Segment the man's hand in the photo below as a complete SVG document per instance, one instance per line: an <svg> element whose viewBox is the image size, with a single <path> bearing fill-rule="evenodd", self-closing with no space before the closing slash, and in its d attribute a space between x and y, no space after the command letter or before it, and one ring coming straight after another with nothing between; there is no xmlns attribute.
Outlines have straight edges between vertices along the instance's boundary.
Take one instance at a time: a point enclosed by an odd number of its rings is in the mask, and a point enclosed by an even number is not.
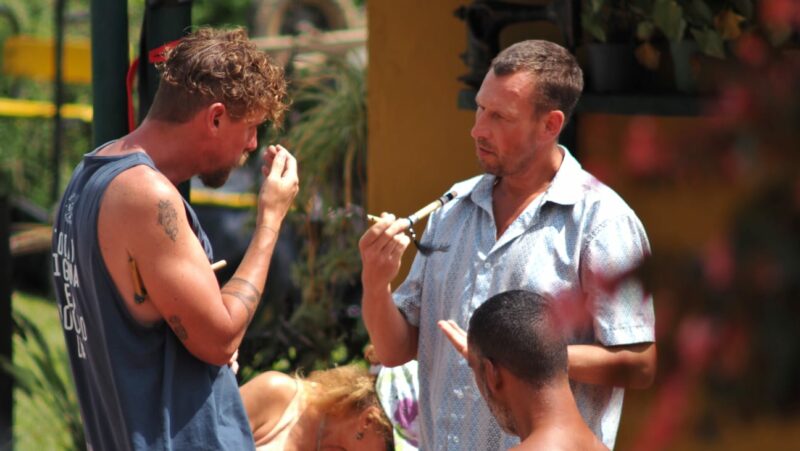
<svg viewBox="0 0 800 451"><path fill-rule="evenodd" d="M286 149L279 145L269 145L264 155L264 163L262 167L262 173L266 177L262 184L259 195L257 225L274 226L279 225L288 211L299 189L299 185L296 160Z"/></svg>
<svg viewBox="0 0 800 451"><path fill-rule="evenodd" d="M408 227L408 220L403 218L398 220L391 214L383 213L380 220L365 232L358 243L362 259L362 280L365 290L384 290L398 274L400 268L402 256L410 242L410 238L402 232Z"/></svg>
<svg viewBox="0 0 800 451"><path fill-rule="evenodd" d="M393 303L391 288L391 282L398 274L402 256L411 239L402 232L408 227L408 219L396 220L394 216L384 213L379 221L365 232L358 243L362 261L362 281L363 291L362 308L363 318L379 361L387 367L400 365L414 358L417 352L418 329L410 324Z"/></svg>
<svg viewBox="0 0 800 451"><path fill-rule="evenodd" d="M438 320L438 326L449 340L455 349L466 359L468 359L468 345L467 334L454 320Z"/></svg>
<svg viewBox="0 0 800 451"><path fill-rule="evenodd" d="M238 356L239 350L237 349L232 356L229 362L228 361L228 366L230 367L234 374L238 373L239 366L238 361Z"/></svg>

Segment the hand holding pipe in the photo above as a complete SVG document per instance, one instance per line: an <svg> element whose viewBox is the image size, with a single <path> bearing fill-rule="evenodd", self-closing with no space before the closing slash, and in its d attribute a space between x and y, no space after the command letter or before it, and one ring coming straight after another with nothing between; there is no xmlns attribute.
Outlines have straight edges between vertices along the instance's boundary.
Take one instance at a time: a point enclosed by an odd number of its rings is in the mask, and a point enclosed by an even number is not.
<svg viewBox="0 0 800 451"><path fill-rule="evenodd" d="M436 251L446 251L450 246L439 246L425 245L418 242L413 226L414 224L456 197L458 193L453 190L446 193L437 199L418 210L409 216L405 218L409 223L408 227L408 231L419 252L426 256ZM380 217L368 214L367 217L369 220L376 221L380 220Z"/></svg>

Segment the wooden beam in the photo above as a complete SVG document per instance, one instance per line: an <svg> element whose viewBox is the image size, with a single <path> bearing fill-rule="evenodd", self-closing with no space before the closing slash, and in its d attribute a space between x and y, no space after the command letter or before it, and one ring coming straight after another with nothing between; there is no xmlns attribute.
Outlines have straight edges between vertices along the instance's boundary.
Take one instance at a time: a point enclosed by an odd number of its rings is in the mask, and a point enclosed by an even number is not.
<svg viewBox="0 0 800 451"><path fill-rule="evenodd" d="M290 36L286 35L276 36L255 37L251 39L257 47L269 53L293 50L306 52L315 51L339 53L365 45L367 38L367 31L365 27L324 32L314 32L296 36Z"/></svg>

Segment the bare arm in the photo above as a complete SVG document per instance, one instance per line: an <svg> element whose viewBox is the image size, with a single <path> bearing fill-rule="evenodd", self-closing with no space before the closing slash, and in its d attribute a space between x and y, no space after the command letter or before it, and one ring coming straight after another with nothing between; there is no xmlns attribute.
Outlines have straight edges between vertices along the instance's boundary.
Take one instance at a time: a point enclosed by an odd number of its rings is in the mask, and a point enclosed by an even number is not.
<svg viewBox="0 0 800 451"><path fill-rule="evenodd" d="M190 227L180 196L175 188L161 175L145 169L120 175L120 184L113 183L101 207L100 228L101 246L116 240L124 242L126 256L136 261L150 300L140 308L151 308L166 321L190 353L209 364L222 365L228 363L236 350L259 302L280 225L297 191L297 178L295 160L284 150L272 149L267 159L274 158L260 194L256 229L242 262L230 282L220 290L204 252ZM145 176L131 185L124 177ZM108 261L113 249L107 254L104 248L104 258ZM110 240L102 238L113 230ZM120 287L119 274L113 278ZM132 187L135 192L124 192Z"/></svg>
<svg viewBox="0 0 800 451"><path fill-rule="evenodd" d="M644 343L626 346L606 347L598 345L568 345L569 375L570 379L589 384L615 386L638 389L648 388L652 383L655 375L656 361L656 347L654 343ZM466 359L468 358L467 334L452 320L438 321L438 326L450 341L454 348L458 352Z"/></svg>
<svg viewBox="0 0 800 451"><path fill-rule="evenodd" d="M398 274L402 256L410 241L403 232L408 224L405 219L397 220L391 215L384 214L382 219L365 232L359 243L363 266L362 275L363 295L362 304L364 321L378 358L383 365L389 367L401 365L416 357L418 329L407 322L392 300L391 282Z"/></svg>
<svg viewBox="0 0 800 451"><path fill-rule="evenodd" d="M656 369L656 343L641 343L630 345L607 347L599 345L568 345L568 355L569 375L570 379L584 383L638 389L648 388L654 381Z"/></svg>

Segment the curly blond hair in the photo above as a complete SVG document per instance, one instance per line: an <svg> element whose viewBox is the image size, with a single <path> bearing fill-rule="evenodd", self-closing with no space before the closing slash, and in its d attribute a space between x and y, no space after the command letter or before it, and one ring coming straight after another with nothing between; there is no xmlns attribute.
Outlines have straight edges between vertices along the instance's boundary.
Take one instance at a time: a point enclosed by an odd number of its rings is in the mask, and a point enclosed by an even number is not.
<svg viewBox="0 0 800 451"><path fill-rule="evenodd" d="M287 88L283 69L275 65L265 53L259 50L248 38L245 29L218 30L203 27L183 38L177 45L164 53L165 61L157 64L162 79L148 115L154 119L175 122L185 122L192 118L199 110L215 102L222 102L226 107L229 115L235 119L263 119L272 122L276 126L280 125L288 104L286 97Z"/></svg>
<svg viewBox="0 0 800 451"><path fill-rule="evenodd" d="M369 373L367 369L355 364L350 364L331 369L312 372L305 381L310 383L312 394L309 398L309 402L321 412L327 415L338 417L357 415L371 407L376 407L369 417L372 421L376 431L388 441L392 440L392 425L382 408L375 387L375 376Z"/></svg>

